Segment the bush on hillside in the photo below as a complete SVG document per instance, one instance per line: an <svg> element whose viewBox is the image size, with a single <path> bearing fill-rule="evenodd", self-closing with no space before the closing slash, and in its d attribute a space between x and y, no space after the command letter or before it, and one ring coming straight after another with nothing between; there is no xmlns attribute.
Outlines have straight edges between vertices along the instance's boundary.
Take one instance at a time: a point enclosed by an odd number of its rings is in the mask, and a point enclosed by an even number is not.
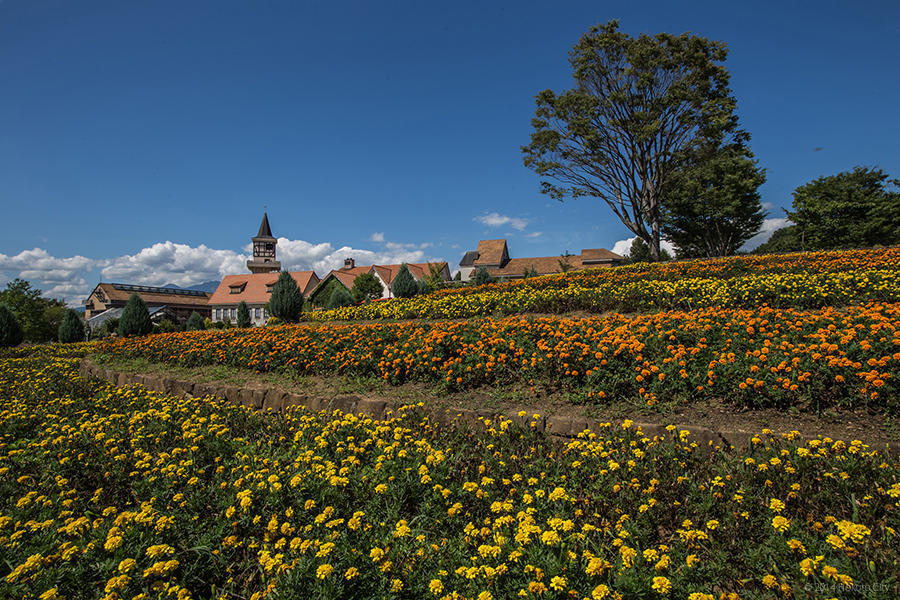
<svg viewBox="0 0 900 600"><path fill-rule="evenodd" d="M485 267L479 267L476 271L474 276L472 280L472 285L476 286L485 285L496 280L493 278Z"/></svg>
<svg viewBox="0 0 900 600"><path fill-rule="evenodd" d="M18 345L24 340L24 333L14 314L7 306L0 304L0 347L13 347Z"/></svg>
<svg viewBox="0 0 900 600"><path fill-rule="evenodd" d="M76 311L69 309L66 313L62 322L58 329L58 338L61 343L71 343L84 341L85 337L85 330L84 325L79 315Z"/></svg>
<svg viewBox="0 0 900 600"><path fill-rule="evenodd" d="M268 309L270 314L286 322L297 322L302 311L303 303L303 296L292 276L286 271L282 271L273 287Z"/></svg>
<svg viewBox="0 0 900 600"><path fill-rule="evenodd" d="M406 263L402 263L399 271L392 284L392 289L393 295L397 298L410 298L416 295L420 291L415 279L410 272Z"/></svg>
<svg viewBox="0 0 900 600"><path fill-rule="evenodd" d="M151 332L153 325L150 319L148 308L142 298L138 294L133 294L129 297L118 323L117 333L120 337L145 335Z"/></svg>

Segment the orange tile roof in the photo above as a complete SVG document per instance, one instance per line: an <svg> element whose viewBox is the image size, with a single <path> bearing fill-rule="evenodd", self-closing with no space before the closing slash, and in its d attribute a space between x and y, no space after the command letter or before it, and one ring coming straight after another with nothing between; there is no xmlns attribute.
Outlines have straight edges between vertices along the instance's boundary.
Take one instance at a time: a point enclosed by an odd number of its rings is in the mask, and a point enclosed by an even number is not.
<svg viewBox="0 0 900 600"><path fill-rule="evenodd" d="M109 283L100 283L95 289L95 293L98 288L102 290L108 298L108 302L126 302L132 294L137 293L148 305L193 306L206 307L210 296L208 293L200 293L192 291L185 293L174 289L167 293L168 288L162 288L150 286L137 286Z"/></svg>
<svg viewBox="0 0 900 600"><path fill-rule="evenodd" d="M508 258L508 254L507 243L505 239L497 239L495 240L480 240L477 248L478 256L474 263L476 265L498 265L503 264L504 258Z"/></svg>
<svg viewBox="0 0 900 600"><path fill-rule="evenodd" d="M422 279L430 274L430 268L433 264L437 269L442 270L447 263L443 262L423 263L407 263L408 268L415 279ZM391 265L374 265L373 268L384 281L390 286L400 269L401 264L393 264Z"/></svg>
<svg viewBox="0 0 900 600"><path fill-rule="evenodd" d="M229 275L224 278L209 300L209 305L235 305L243 301L249 304L266 304L272 295L267 291L267 286L276 282L280 273L257 273L255 274ZM304 296L318 283L319 279L314 271L296 271L290 272ZM232 294L229 288L245 284L241 293Z"/></svg>

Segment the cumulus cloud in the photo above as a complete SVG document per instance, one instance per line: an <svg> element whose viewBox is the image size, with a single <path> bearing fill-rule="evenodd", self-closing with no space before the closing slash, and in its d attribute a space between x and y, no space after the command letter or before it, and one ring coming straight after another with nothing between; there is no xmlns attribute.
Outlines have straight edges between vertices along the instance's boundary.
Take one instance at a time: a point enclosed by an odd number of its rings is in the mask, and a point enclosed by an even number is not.
<svg viewBox="0 0 900 600"><path fill-rule="evenodd" d="M528 221L527 219L502 215L496 212L492 212L484 215L476 216L473 220L490 227L499 227L507 225L519 231L523 231L527 227Z"/></svg>
<svg viewBox="0 0 900 600"><path fill-rule="evenodd" d="M787 217L780 218L772 218L764 220L761 231L756 235L748 240L742 247L741 250L748 251L756 248L770 239L776 230L793 224Z"/></svg>
<svg viewBox="0 0 900 600"><path fill-rule="evenodd" d="M370 240L371 241L380 243L385 241L384 233L382 232L376 232L371 235Z"/></svg>
<svg viewBox="0 0 900 600"><path fill-rule="evenodd" d="M624 239L616 242L611 250L613 252L626 257L630 252L631 246L637 236ZM662 238L660 245L661 249L667 251L670 255L675 256L675 248L672 243Z"/></svg>
<svg viewBox="0 0 900 600"><path fill-rule="evenodd" d="M149 285L163 285L170 283L184 287L211 280L220 280L225 274L245 272L247 256L233 251L212 249L202 244L196 247L167 241L157 243L134 254L103 260L101 272L103 280L108 281Z"/></svg>
<svg viewBox="0 0 900 600"><path fill-rule="evenodd" d="M346 258L353 258L357 265L382 264L396 264L404 262L425 262L428 258L423 250L431 244L403 244L392 242L386 243L383 250L375 251L347 246L336 248L329 243L312 244L302 240L289 240L285 238L280 238L277 246L279 259L285 269L296 270L313 270L322 277L332 269L341 269Z"/></svg>
<svg viewBox="0 0 900 600"><path fill-rule="evenodd" d="M538 232L533 232L526 234L526 238L534 239L538 238L543 235L543 232L537 231Z"/></svg>
<svg viewBox="0 0 900 600"><path fill-rule="evenodd" d="M36 287L42 290L46 296L74 301L78 300L89 291L89 285L84 278L84 272L96 266L94 260L78 255L64 258L54 257L42 248L34 248L11 256L0 253L0 270L7 281L15 277L28 280Z"/></svg>

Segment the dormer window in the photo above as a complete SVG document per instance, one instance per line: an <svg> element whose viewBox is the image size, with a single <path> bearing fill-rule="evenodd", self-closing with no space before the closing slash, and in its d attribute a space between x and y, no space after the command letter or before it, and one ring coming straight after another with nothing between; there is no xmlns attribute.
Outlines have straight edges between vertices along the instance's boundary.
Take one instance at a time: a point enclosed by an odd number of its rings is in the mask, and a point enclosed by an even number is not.
<svg viewBox="0 0 900 600"><path fill-rule="evenodd" d="M275 283L269 283L271 284L266 284L266 293L271 294L273 291Z"/></svg>
<svg viewBox="0 0 900 600"><path fill-rule="evenodd" d="M230 294L242 294L246 286L246 282L242 282L240 283L236 283L229 286Z"/></svg>

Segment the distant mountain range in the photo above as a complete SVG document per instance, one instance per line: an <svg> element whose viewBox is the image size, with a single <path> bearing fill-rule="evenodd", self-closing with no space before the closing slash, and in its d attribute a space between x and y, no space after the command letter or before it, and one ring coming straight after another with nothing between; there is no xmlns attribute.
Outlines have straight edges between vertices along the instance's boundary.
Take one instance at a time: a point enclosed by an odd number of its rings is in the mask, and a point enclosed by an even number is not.
<svg viewBox="0 0 900 600"><path fill-rule="evenodd" d="M220 282L218 281L207 281L188 287L179 286L174 284L167 284L160 287L172 288L201 291L212 293L216 290Z"/></svg>

